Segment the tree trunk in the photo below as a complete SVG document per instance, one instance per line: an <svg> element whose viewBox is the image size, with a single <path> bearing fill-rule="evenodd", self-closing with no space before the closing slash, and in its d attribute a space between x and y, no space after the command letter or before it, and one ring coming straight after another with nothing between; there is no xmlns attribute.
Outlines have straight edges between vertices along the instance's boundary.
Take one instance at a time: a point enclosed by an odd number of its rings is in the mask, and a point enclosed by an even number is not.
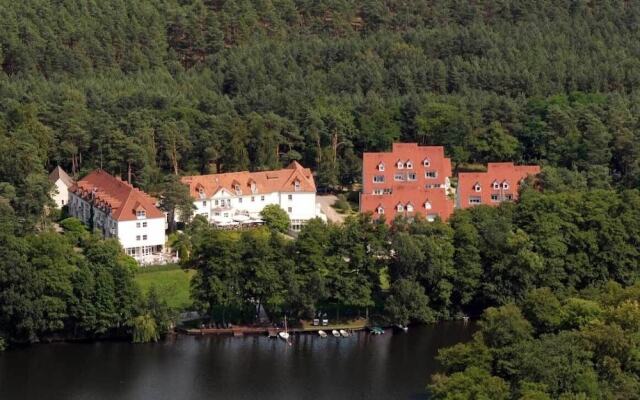
<svg viewBox="0 0 640 400"><path fill-rule="evenodd" d="M128 162L128 183L131 184L132 182L132 171L131 162Z"/></svg>

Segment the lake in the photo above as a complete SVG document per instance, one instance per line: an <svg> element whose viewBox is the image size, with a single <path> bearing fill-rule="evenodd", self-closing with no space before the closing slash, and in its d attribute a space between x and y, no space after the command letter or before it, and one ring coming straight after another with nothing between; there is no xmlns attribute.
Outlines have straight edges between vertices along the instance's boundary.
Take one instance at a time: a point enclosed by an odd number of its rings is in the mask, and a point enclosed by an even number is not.
<svg viewBox="0 0 640 400"><path fill-rule="evenodd" d="M0 399L75 400L129 399L142 400L187 399L273 400L376 399L426 399L425 388L429 376L439 369L434 358L438 349L469 340L474 330L474 323L449 322L412 328L407 333L392 333L390 329L378 337L362 331L349 338L320 338L311 334L294 336L291 347L281 340L259 336L233 337L197 337L179 336L160 343L139 345L117 342L103 342L87 344L45 344L0 353Z"/></svg>

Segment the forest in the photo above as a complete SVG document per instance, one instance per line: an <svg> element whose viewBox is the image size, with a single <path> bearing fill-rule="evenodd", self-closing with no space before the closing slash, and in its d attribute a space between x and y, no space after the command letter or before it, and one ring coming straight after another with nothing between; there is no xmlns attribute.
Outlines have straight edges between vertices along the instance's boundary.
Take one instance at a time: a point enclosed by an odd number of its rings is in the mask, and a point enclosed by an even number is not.
<svg viewBox="0 0 640 400"><path fill-rule="evenodd" d="M170 310L153 292L144 296L132 281L133 266L114 242L99 240L72 220L64 222L64 236L53 229L47 172L59 164L76 178L95 168L105 169L168 201L178 198L177 175L277 168L295 159L315 171L319 188L337 190L360 183L362 152L387 150L395 140L444 146L457 171L471 170L490 160L542 164L540 181L523 189L519 203L457 211L448 223L398 220L391 228L359 215L338 226L312 222L292 241L268 229L233 233L214 231L197 219L184 230L185 265L198 270L191 290L197 308L217 318L244 318L256 300L273 314L307 316L320 309L346 313L374 313L393 322L429 321L484 314L476 340L443 353L444 374L434 377L430 390L435 398L611 398L610 393L638 394L636 295L640 256L640 3L627 1L545 0L432 0L414 3L401 0L70 0L0 1L0 310L0 346L64 338L89 339L126 336L138 341L154 340L168 328ZM457 393L463 387L476 388L477 393Z"/></svg>
<svg viewBox="0 0 640 400"><path fill-rule="evenodd" d="M534 289L525 296L520 306L512 304L486 310L479 324L480 328L470 343L460 344L441 351L438 357L446 372L434 376L429 390L434 400L453 399L531 400L570 399L636 399L640 390L640 383L637 356L640 344L638 337L640 287L636 284L626 288L614 283L609 283L597 290L591 289L570 295L556 296L547 288Z"/></svg>

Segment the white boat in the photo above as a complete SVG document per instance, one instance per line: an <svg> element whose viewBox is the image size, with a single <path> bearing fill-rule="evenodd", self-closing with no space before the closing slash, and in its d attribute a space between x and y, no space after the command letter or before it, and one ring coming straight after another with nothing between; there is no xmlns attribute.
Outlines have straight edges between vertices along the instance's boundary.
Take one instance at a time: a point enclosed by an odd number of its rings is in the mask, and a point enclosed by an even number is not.
<svg viewBox="0 0 640 400"><path fill-rule="evenodd" d="M343 330L340 330L339 332L342 337L349 337L350 335L347 331Z"/></svg>
<svg viewBox="0 0 640 400"><path fill-rule="evenodd" d="M319 329L318 334L321 338L326 338L328 336L326 332L322 330L320 330Z"/></svg>
<svg viewBox="0 0 640 400"><path fill-rule="evenodd" d="M332 335L335 337L339 337L341 336L339 331L338 331L334 329L333 331L332 329Z"/></svg>
<svg viewBox="0 0 640 400"><path fill-rule="evenodd" d="M278 332L278 337L288 342L290 335L288 332L287 325L287 321L285 317L284 324L284 331Z"/></svg>
<svg viewBox="0 0 640 400"><path fill-rule="evenodd" d="M286 341L287 340L288 340L290 336L288 332L282 331L278 333L279 338L280 338Z"/></svg>

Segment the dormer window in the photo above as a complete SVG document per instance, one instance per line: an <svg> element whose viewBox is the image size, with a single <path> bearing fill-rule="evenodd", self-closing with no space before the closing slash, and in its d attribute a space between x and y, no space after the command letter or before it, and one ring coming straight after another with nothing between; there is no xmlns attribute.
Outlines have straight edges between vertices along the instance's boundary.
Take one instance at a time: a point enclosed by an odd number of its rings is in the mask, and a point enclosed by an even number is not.
<svg viewBox="0 0 640 400"><path fill-rule="evenodd" d="M502 187L504 190L508 190L509 189L509 185L507 181L505 180L504 182L503 180Z"/></svg>
<svg viewBox="0 0 640 400"><path fill-rule="evenodd" d="M294 190L296 191L300 191L301 189L301 185L299 180L295 180L294 183Z"/></svg>
<svg viewBox="0 0 640 400"><path fill-rule="evenodd" d="M254 193L256 192L256 186L255 182L252 182L250 186L251 188L251 192Z"/></svg>
<svg viewBox="0 0 640 400"><path fill-rule="evenodd" d="M397 204L396 209L399 213L400 212L404 211L404 207L400 202L399 204Z"/></svg>
<svg viewBox="0 0 640 400"><path fill-rule="evenodd" d="M473 186L473 190L476 192L481 192L481 187L479 183L477 183Z"/></svg>
<svg viewBox="0 0 640 400"><path fill-rule="evenodd" d="M492 185L494 190L498 190L500 189L500 185L498 181L496 181L498 180L494 181Z"/></svg>
<svg viewBox="0 0 640 400"><path fill-rule="evenodd" d="M384 214L384 208L381 206L380 205L377 209L377 213L380 215Z"/></svg>
<svg viewBox="0 0 640 400"><path fill-rule="evenodd" d="M146 218L146 211L144 210L137 210L136 213L136 217L140 219L145 218Z"/></svg>
<svg viewBox="0 0 640 400"><path fill-rule="evenodd" d="M412 169L413 167L413 165L411 161L409 160L408 160L405 165L406 168L408 169Z"/></svg>
<svg viewBox="0 0 640 400"><path fill-rule="evenodd" d="M427 200L424 204L424 208L427 210L430 210L432 207L431 203L428 201Z"/></svg>
<svg viewBox="0 0 640 400"><path fill-rule="evenodd" d="M406 205L406 211L409 212L413 212L414 210L414 209L413 205L409 203L409 204Z"/></svg>
<svg viewBox="0 0 640 400"><path fill-rule="evenodd" d="M425 167L429 167L431 164L429 159L427 158L426 157L423 161L423 166Z"/></svg>
<svg viewBox="0 0 640 400"><path fill-rule="evenodd" d="M385 166L384 163L380 162L377 167L378 171L383 171L385 170Z"/></svg>
<svg viewBox="0 0 640 400"><path fill-rule="evenodd" d="M403 162L399 160L397 163L397 168L400 169L404 169L404 164Z"/></svg>
<svg viewBox="0 0 640 400"><path fill-rule="evenodd" d="M234 187L234 189L237 195L240 195L242 193L241 189L240 184L235 184Z"/></svg>

